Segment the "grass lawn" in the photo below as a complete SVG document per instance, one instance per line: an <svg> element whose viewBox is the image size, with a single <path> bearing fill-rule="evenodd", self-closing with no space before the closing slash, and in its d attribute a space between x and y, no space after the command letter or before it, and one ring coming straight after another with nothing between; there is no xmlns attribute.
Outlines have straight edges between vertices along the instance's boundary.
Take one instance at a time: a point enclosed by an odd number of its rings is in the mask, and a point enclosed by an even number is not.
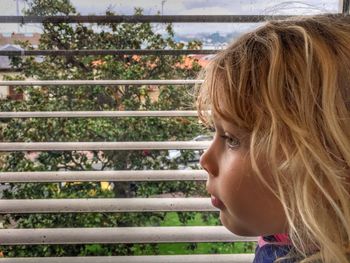
<svg viewBox="0 0 350 263"><path fill-rule="evenodd" d="M208 254L223 253L221 254L230 253L254 253L256 242L237 242L235 243L171 243L159 244L159 252L161 255L192 254ZM161 226L178 226L182 225L176 212L167 213L166 217ZM209 224L202 221L201 213L197 213L193 220L190 220L187 225L190 226L205 226ZM210 225L215 225L215 220L211 221L213 222L209 222Z"/></svg>

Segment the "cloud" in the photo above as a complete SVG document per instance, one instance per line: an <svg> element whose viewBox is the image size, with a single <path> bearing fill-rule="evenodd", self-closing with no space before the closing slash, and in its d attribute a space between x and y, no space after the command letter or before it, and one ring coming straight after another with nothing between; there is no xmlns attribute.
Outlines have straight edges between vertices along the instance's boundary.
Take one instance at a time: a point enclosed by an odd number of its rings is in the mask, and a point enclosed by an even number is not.
<svg viewBox="0 0 350 263"><path fill-rule="evenodd" d="M218 7L223 8L229 6L231 3L231 1L221 0L216 1L208 0L192 0L188 1L183 1L183 4L186 9L194 9L203 8Z"/></svg>
<svg viewBox="0 0 350 263"><path fill-rule="evenodd" d="M111 9L113 11L117 13L126 15L130 15L134 13L134 8L139 7L143 8L146 12L150 9L156 10L156 6L153 1L135 0L131 2L123 0L116 1L106 0L90 1L82 0L71 0L72 4L76 7L77 11L84 15L91 14L104 14L107 9Z"/></svg>
<svg viewBox="0 0 350 263"><path fill-rule="evenodd" d="M283 2L277 1L271 2L269 5L261 6L261 14L270 15L291 15L289 14L298 15L308 15L321 13L332 12L338 12L338 1L321 0L321 1L310 0L306 1L284 1Z"/></svg>
<svg viewBox="0 0 350 263"><path fill-rule="evenodd" d="M16 3L13 1L4 0L0 0L1 11L1 15L16 15ZM20 3L19 2L20 6L20 10L22 8L22 4Z"/></svg>
<svg viewBox="0 0 350 263"><path fill-rule="evenodd" d="M198 8L183 10L181 13L181 15L228 15L237 14L225 8L221 7L211 7L209 8Z"/></svg>

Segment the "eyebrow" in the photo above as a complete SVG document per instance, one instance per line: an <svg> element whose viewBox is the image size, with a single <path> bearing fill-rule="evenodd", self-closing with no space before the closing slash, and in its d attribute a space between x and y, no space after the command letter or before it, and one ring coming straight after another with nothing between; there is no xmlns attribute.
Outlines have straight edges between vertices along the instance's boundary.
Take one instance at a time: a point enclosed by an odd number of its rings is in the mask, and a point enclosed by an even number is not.
<svg viewBox="0 0 350 263"><path fill-rule="evenodd" d="M236 137L243 139L247 137L247 133L244 129L240 128L229 122L224 120L225 119L221 118L214 112L211 119L212 119L212 123L214 124L215 128L218 128L227 131ZM223 125L221 124L222 122L228 125ZM217 121L218 120L220 121Z"/></svg>
<svg viewBox="0 0 350 263"><path fill-rule="evenodd" d="M226 121L223 122L225 122L223 126L221 123L218 126L218 122L213 121L214 125L219 129L229 133L233 136L239 138L237 139L243 140L247 138L248 134L238 127Z"/></svg>
<svg viewBox="0 0 350 263"><path fill-rule="evenodd" d="M218 125L218 122L216 121L215 120L213 117L212 122L215 127L220 126L222 125Z"/></svg>

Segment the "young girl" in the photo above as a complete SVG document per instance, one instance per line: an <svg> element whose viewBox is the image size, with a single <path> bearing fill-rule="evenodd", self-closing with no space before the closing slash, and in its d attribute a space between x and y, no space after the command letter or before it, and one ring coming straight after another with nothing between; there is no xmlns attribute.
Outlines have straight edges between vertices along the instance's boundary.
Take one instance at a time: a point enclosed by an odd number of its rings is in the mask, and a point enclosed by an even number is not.
<svg viewBox="0 0 350 263"><path fill-rule="evenodd" d="M205 69L204 82L199 92L198 107L200 118L215 127L215 135L211 145L201 158L200 164L208 173L207 189L211 196L213 205L220 209L220 217L222 224L235 234L246 236L260 236L254 262L335 262L339 263L350 262L350 16L334 15L318 15L311 17L297 18L280 21L272 21L250 33L244 35L215 57Z"/></svg>

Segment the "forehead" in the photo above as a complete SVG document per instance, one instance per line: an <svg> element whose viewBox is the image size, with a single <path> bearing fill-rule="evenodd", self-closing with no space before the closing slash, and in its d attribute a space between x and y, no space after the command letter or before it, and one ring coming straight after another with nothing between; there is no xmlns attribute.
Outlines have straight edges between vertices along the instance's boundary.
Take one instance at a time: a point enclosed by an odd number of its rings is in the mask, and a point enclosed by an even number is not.
<svg viewBox="0 0 350 263"><path fill-rule="evenodd" d="M248 131L244 129L239 127L232 122L231 122L220 117L218 114L214 113L212 116L212 119L214 124L217 129L221 129L242 137L247 135L248 133Z"/></svg>
<svg viewBox="0 0 350 263"><path fill-rule="evenodd" d="M250 84L249 83L250 78L249 74L243 75L239 73L242 71L239 65L227 64L222 67L219 59L211 68L205 83L204 87L208 100L209 107L214 114L211 119L217 122L223 122L230 126L234 124L236 129L240 127L247 129L250 127L248 112L251 112L252 100ZM243 76L244 80L240 81Z"/></svg>

